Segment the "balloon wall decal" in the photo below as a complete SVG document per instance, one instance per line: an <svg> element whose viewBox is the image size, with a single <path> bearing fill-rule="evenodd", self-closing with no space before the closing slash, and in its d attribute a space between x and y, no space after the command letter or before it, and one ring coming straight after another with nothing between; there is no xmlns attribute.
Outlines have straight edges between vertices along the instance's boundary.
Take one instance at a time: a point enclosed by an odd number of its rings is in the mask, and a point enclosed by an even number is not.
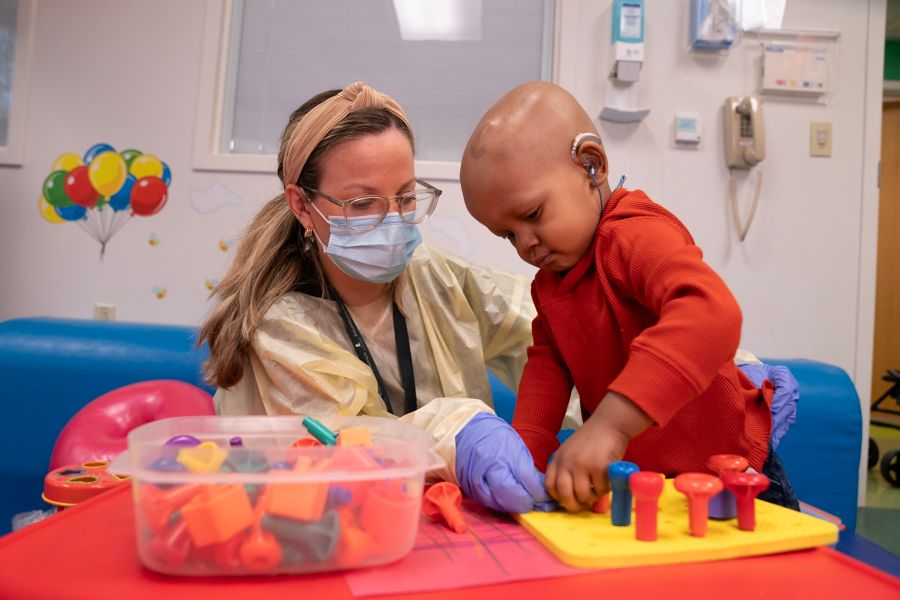
<svg viewBox="0 0 900 600"><path fill-rule="evenodd" d="M111 145L100 143L92 146L81 156L73 153L63 153L54 160L50 174L45 178L38 204L40 215L50 223L75 222L101 245L101 260L105 253L107 242L135 215L145 217L158 213L165 206L172 177L170 168L156 156L132 148L117 152Z"/></svg>

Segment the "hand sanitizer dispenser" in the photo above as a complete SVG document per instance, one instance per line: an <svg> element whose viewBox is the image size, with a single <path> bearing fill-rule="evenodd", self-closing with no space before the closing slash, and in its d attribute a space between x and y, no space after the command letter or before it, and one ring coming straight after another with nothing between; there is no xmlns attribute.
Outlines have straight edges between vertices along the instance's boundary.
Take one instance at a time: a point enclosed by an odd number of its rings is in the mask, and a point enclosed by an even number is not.
<svg viewBox="0 0 900 600"><path fill-rule="evenodd" d="M599 115L600 119L624 123L641 121L649 112L649 108L637 108L636 103L636 85L644 59L643 27L644 23L644 0L615 0L613 5L612 24L613 65L610 74L604 108Z"/></svg>
<svg viewBox="0 0 900 600"><path fill-rule="evenodd" d="M616 0L613 7L612 26L612 40L614 48L614 56L613 77L623 82L637 82L643 61L643 0Z"/></svg>

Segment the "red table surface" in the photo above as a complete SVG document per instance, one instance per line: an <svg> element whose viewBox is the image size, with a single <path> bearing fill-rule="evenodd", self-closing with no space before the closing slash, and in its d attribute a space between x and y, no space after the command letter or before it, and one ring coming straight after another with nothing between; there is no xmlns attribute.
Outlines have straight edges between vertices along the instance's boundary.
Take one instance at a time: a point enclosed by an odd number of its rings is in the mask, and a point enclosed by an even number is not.
<svg viewBox="0 0 900 600"><path fill-rule="evenodd" d="M218 600L258 598L269 600L304 597L334 600L354 598L340 573L298 576L205 578L173 577L156 574L141 567L136 551L131 486L123 486L0 539L0 596L5 600L77 599L94 600L127 600L188 598L192 600ZM605 598L679 597L724 599L784 597L801 598L862 598L869 600L900 598L900 580L828 548L759 557L704 563L598 571L575 576L398 596L382 596L378 598L476 599L519 598L588 598L602 592Z"/></svg>

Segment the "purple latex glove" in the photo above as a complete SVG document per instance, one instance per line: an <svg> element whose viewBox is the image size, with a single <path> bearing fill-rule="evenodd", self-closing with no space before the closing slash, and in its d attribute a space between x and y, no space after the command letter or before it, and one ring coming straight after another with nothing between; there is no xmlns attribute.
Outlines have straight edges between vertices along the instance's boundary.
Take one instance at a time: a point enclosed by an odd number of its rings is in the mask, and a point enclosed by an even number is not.
<svg viewBox="0 0 900 600"><path fill-rule="evenodd" d="M765 379L769 380L775 387L771 406L772 416L772 425L771 440L773 449L777 449L779 443L796 419L797 405L799 398L799 384L788 368L783 366L763 364L759 365L751 364L740 364L739 367L758 388Z"/></svg>
<svg viewBox="0 0 900 600"><path fill-rule="evenodd" d="M507 422L491 413L479 413L456 434L456 474L461 489L469 497L492 509L513 513L525 513L534 510L551 511L556 505L547 493L544 484L544 475L535 467L531 454L520 437Z"/></svg>

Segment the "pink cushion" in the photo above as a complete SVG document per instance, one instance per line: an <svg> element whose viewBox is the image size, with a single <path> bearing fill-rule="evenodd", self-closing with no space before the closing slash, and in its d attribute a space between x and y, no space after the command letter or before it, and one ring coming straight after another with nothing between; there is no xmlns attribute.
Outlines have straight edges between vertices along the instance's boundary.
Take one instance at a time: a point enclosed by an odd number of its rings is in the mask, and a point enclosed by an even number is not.
<svg viewBox="0 0 900 600"><path fill-rule="evenodd" d="M196 386L177 380L151 380L128 385L113 390L91 401L70 419L58 437L51 456L50 470L63 466L93 460L111 460L127 447L127 434L133 429L145 423L170 417L214 415L212 395Z"/></svg>

